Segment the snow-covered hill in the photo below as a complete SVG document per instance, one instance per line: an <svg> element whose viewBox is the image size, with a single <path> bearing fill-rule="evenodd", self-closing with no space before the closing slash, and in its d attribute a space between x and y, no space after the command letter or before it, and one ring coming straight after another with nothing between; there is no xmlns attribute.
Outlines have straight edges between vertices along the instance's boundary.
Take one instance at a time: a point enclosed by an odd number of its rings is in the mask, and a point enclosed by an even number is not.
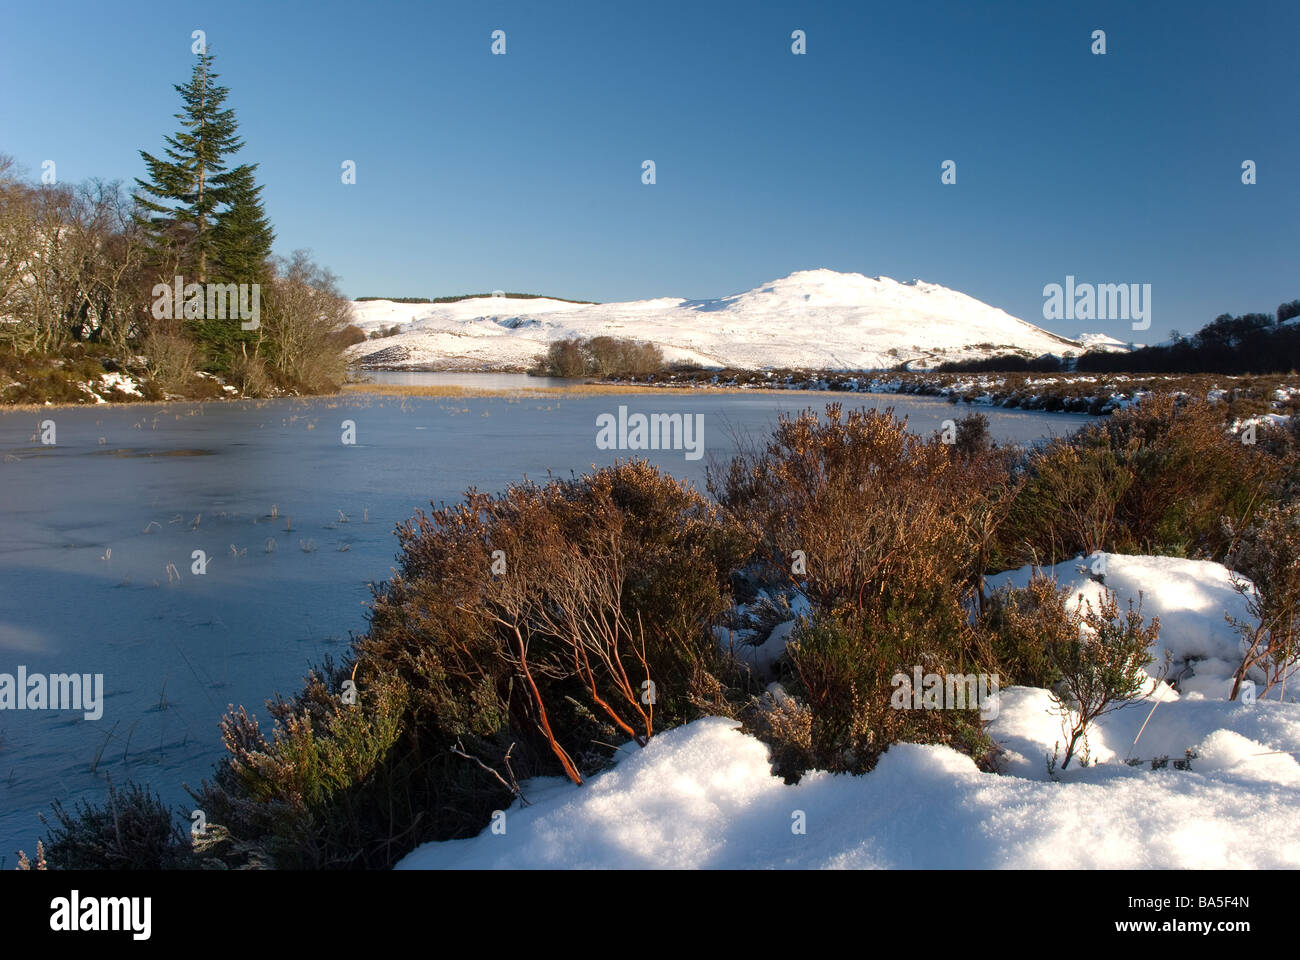
<svg viewBox="0 0 1300 960"><path fill-rule="evenodd" d="M1089 350L1114 352L1121 351L1129 351L1131 348L1130 344L1105 334L1097 333L1084 333L1077 336L1077 341L1085 352ZM1142 345L1132 343L1132 347L1137 347Z"/></svg>
<svg viewBox="0 0 1300 960"><path fill-rule="evenodd" d="M659 299L621 303L577 304L551 299L474 298L445 304L407 304L381 300L354 303L355 323L367 332L398 326L400 333L355 345L348 351L353 360L370 365L455 370L497 370L528 367L556 339L605 335L657 343L669 362L691 362L707 367L758 369L777 367L847 370L888 368L908 360L916 369L949 360L968 359L1018 351L1034 356L1084 351L1081 342L1058 336L959 292L919 280L905 282L821 269L797 272L744 293L713 300Z"/></svg>

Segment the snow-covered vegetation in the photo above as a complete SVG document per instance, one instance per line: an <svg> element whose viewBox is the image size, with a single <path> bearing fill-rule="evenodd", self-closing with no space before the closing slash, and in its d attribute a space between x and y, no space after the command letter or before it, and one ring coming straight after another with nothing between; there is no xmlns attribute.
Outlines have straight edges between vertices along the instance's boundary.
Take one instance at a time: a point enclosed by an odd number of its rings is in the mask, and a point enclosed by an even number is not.
<svg viewBox="0 0 1300 960"><path fill-rule="evenodd" d="M398 864L399 869L542 867L879 868L1300 868L1300 707L1295 697L1229 702L1242 639L1226 617L1245 618L1246 603L1227 568L1211 561L1096 553L1044 569L1029 565L988 579L989 589L1026 588L1033 577L1047 575L1072 597L1098 605L1111 590L1122 605L1132 600L1161 623L1145 692L1089 730L1089 764L1074 770L1052 769L1070 713L1043 687L1003 688L988 733L998 752L994 770L982 771L971 758L947 746L900 743L890 747L870 774L847 778L813 771L791 785L773 772L769 750L736 721L708 717L667 732L643 747L628 741L614 755L615 766L579 789L559 778L520 783L521 797L477 838L425 844ZM780 622L759 647L764 663L782 657L797 620ZM773 697L790 696L774 683Z"/></svg>

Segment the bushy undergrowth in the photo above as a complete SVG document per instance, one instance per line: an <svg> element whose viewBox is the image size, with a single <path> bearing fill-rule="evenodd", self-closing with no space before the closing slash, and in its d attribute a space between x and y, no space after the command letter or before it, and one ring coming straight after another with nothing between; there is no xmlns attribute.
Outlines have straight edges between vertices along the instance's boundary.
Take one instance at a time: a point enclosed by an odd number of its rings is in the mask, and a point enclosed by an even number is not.
<svg viewBox="0 0 1300 960"><path fill-rule="evenodd" d="M1255 513L1275 498L1284 464L1257 445L1247 444L1226 430L1221 409L1199 401L1181 402L1171 395L1153 395L1140 404L1051 444L1027 464L1026 479L1003 532L1001 561L1009 568L1031 562L1047 564L1095 550L1223 559L1229 544L1222 520L1246 525Z"/></svg>
<svg viewBox="0 0 1300 960"><path fill-rule="evenodd" d="M725 520L704 497L641 462L627 462L572 481L516 486L496 497L470 492L464 503L422 514L401 528L400 570L375 598L369 632L355 642L350 662L314 675L298 697L274 705L275 729L269 737L242 710L230 714L222 726L230 757L196 795L199 804L232 838L212 851L228 859L239 843L279 867L388 866L420 841L473 835L494 810L510 804L512 780L545 773L581 780L607 763L613 745L704 714L730 713L722 675L725 665L709 624L729 606L729 578L750 550L743 529ZM345 681L353 685L356 703L347 704Z"/></svg>
<svg viewBox="0 0 1300 960"><path fill-rule="evenodd" d="M134 783L120 791L109 781L107 802L102 806L79 802L70 812L56 801L53 805L54 818L43 846L43 860L57 869L118 869L145 870L176 869L192 865L189 841L177 824L173 814L153 792Z"/></svg>
<svg viewBox="0 0 1300 960"><path fill-rule="evenodd" d="M1237 670L1229 699L1237 699L1243 681L1252 670L1262 674L1264 683L1262 692L1265 696L1277 685L1292 680L1300 664L1300 502L1267 507L1256 525L1242 528L1227 527L1233 539L1228 561L1232 569L1247 579L1234 579L1234 586L1244 599L1251 620L1233 622L1242 636L1242 658Z"/></svg>
<svg viewBox="0 0 1300 960"><path fill-rule="evenodd" d="M992 593L981 617L980 627L986 637L993 660L998 664L1002 684L1053 688L1062 679L1059 665L1051 655L1053 646L1077 637L1079 624L1067 608L1068 592L1049 577L1033 576L1025 589L1006 588Z"/></svg>
<svg viewBox="0 0 1300 960"><path fill-rule="evenodd" d="M989 491L1002 471L996 450L980 453L972 440L963 454L952 445L914 435L889 411L852 411L845 417L839 404L830 404L824 420L811 413L782 420L764 451L741 455L711 481L711 489L731 516L754 527L769 579L790 577L818 611L797 627L788 655L793 691L809 704L812 716L809 761L818 768L859 772L870 768L889 744L904 739L959 744L970 753L983 754L979 726L966 711L896 710L890 704L892 676L920 665L925 673L967 673L977 668L980 651L963 602L975 586L986 522L995 500Z"/></svg>

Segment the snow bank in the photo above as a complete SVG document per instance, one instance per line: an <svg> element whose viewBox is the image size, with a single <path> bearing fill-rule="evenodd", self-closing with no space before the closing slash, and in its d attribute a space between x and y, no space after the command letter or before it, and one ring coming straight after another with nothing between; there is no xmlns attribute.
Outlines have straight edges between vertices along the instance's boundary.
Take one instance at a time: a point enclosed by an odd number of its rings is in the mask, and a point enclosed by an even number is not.
<svg viewBox="0 0 1300 960"><path fill-rule="evenodd" d="M1300 867L1300 765L1287 756L1258 761L1259 745L1227 730L1207 734L1198 744L1205 752L1191 771L1139 769L1121 765L1089 768L1066 782L980 772L969 758L945 746L900 744L889 749L873 772L857 777L814 772L792 787L772 775L765 746L738 731L735 721L709 717L662 734L580 788L555 779L523 785L533 805L506 811L503 832L486 831L473 839L421 845L398 864L398 869L465 868L825 868ZM1293 748L1300 739L1300 706L1268 705L1288 713L1282 724Z"/></svg>
<svg viewBox="0 0 1300 960"><path fill-rule="evenodd" d="M1230 570L1218 563L1167 557L1118 555L1099 553L1041 569L1044 574L1053 578L1075 598L1082 594L1095 608L1105 590L1114 591L1122 614L1129 600L1141 601L1144 618L1159 616L1161 626L1155 662L1148 669L1153 675L1160 672L1166 650L1172 662L1168 677L1184 694L1199 693L1209 697L1226 697L1233 673L1239 663L1240 637L1224 615L1250 621L1244 600L1232 587ZM989 591L1008 585L1023 589L1035 568L1026 567L987 578L986 584ZM1100 570L1100 581L1093 578L1093 568Z"/></svg>

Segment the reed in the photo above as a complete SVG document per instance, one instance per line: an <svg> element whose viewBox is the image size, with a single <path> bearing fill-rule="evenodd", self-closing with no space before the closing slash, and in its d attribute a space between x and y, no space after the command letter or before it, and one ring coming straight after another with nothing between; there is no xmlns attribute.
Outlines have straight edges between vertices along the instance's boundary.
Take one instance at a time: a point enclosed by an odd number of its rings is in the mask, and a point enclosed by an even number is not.
<svg viewBox="0 0 1300 960"><path fill-rule="evenodd" d="M106 735L104 740L96 752L88 771L93 775L96 771L100 763L103 753L121 720L117 720Z"/></svg>

